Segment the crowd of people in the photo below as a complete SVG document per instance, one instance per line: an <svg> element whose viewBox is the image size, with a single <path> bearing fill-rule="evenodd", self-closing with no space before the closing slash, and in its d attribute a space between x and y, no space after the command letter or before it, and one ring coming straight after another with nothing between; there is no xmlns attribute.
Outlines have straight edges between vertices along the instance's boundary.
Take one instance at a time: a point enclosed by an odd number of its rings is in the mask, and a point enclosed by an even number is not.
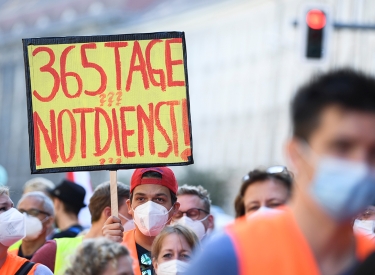
<svg viewBox="0 0 375 275"><path fill-rule="evenodd" d="M263 169L254 169L244 176L234 204L236 219L221 230L214 231L215 225L209 192L201 186L179 185L172 170L167 167L138 168L134 171L129 185L117 182L118 216L112 216L110 184L105 182L96 187L88 205L91 216L91 227L85 230L79 223L78 214L84 206L85 189L66 179L57 186L43 178L34 178L25 184L23 195L15 208L7 187L0 187L0 274L113 275L163 275L182 274L191 275L210 274L269 275L273 274L290 275L350 275L375 274L375 78L353 70L341 69L316 76L298 90L293 99L291 109L293 132L286 145L286 150L290 165L278 165Z"/></svg>

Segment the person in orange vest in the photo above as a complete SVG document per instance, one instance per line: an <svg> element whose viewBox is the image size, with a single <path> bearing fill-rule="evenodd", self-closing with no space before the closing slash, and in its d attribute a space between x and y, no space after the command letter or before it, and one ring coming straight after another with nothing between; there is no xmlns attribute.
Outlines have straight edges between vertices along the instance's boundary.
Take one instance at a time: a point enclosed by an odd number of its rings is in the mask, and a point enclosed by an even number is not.
<svg viewBox="0 0 375 275"><path fill-rule="evenodd" d="M40 264L33 263L26 259L13 254L8 253L9 246L23 238L25 235L25 216L15 209L12 201L9 197L9 190L5 187L0 187L0 259L0 274L9 275L52 275L53 273L46 267Z"/></svg>
<svg viewBox="0 0 375 275"><path fill-rule="evenodd" d="M375 250L375 245L364 236L353 233L353 219L370 204L375 201L375 176L373 172L375 167L375 79L357 71L346 69L334 71L315 77L307 84L299 89L292 102L292 114L293 136L289 139L286 149L295 173L295 187L291 201L283 210L271 215L259 215L251 219L244 218L226 229L225 233L208 241L202 251L198 252L185 275L236 274L245 275L319 275L354 275L357 268L371 252Z"/></svg>
<svg viewBox="0 0 375 275"><path fill-rule="evenodd" d="M136 228L125 232L118 218L113 216L108 218L103 228L103 235L108 238L114 241L121 242L128 248L133 259L133 270L135 275L154 275L150 250L153 242L155 238L171 220L175 212L179 209L179 205L176 194L178 189L178 185L174 174L172 170L166 167L153 167L151 168L144 168L136 169L131 178L130 191L130 198L127 202L129 213L133 217Z"/></svg>

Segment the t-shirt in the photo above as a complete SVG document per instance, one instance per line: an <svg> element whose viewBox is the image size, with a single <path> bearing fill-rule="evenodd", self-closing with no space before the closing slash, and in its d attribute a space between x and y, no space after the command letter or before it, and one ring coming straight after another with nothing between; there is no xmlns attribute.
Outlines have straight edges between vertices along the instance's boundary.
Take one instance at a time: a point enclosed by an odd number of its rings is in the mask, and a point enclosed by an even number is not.
<svg viewBox="0 0 375 275"><path fill-rule="evenodd" d="M57 247L56 242L55 240L51 240L49 241L48 241L35 253L31 259L32 262L35 262L40 263L44 265L49 268L52 272L54 272L56 253Z"/></svg>
<svg viewBox="0 0 375 275"><path fill-rule="evenodd" d="M137 253L138 257L138 261L140 266L141 274L144 275L154 275L154 273L151 256L151 252L146 249L143 247L137 244L136 245Z"/></svg>
<svg viewBox="0 0 375 275"><path fill-rule="evenodd" d="M52 236L52 239L58 238L71 237L75 237L84 229L81 225L77 224L76 224L63 231L56 233Z"/></svg>

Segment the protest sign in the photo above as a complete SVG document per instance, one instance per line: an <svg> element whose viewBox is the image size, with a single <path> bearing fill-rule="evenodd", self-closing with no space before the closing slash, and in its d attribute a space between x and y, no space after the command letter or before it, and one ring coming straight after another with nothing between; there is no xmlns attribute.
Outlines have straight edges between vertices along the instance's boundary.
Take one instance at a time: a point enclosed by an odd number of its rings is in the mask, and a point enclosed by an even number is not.
<svg viewBox="0 0 375 275"><path fill-rule="evenodd" d="M32 173L43 173L91 170L112 170L154 166L193 164L192 147L185 38L183 32L165 32L160 33L115 35L80 37L42 38L23 39L29 127L30 163Z"/></svg>

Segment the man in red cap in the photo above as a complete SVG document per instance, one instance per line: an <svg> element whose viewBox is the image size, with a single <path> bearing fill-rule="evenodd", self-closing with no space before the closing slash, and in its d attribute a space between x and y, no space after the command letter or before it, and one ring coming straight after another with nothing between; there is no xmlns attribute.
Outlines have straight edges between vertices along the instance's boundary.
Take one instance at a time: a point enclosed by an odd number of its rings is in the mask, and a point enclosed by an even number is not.
<svg viewBox="0 0 375 275"><path fill-rule="evenodd" d="M174 214L179 208L176 195L178 189L178 185L176 179L172 170L166 167L155 167L151 168L144 168L136 169L131 179L130 190L130 198L127 202L129 213L133 217L136 228L123 233L124 230L118 217L109 217L106 222L103 228L103 235L117 242L121 242L128 248L133 259L133 269L135 275L148 274L154 274L150 252L152 244L156 235L158 235L169 222Z"/></svg>

